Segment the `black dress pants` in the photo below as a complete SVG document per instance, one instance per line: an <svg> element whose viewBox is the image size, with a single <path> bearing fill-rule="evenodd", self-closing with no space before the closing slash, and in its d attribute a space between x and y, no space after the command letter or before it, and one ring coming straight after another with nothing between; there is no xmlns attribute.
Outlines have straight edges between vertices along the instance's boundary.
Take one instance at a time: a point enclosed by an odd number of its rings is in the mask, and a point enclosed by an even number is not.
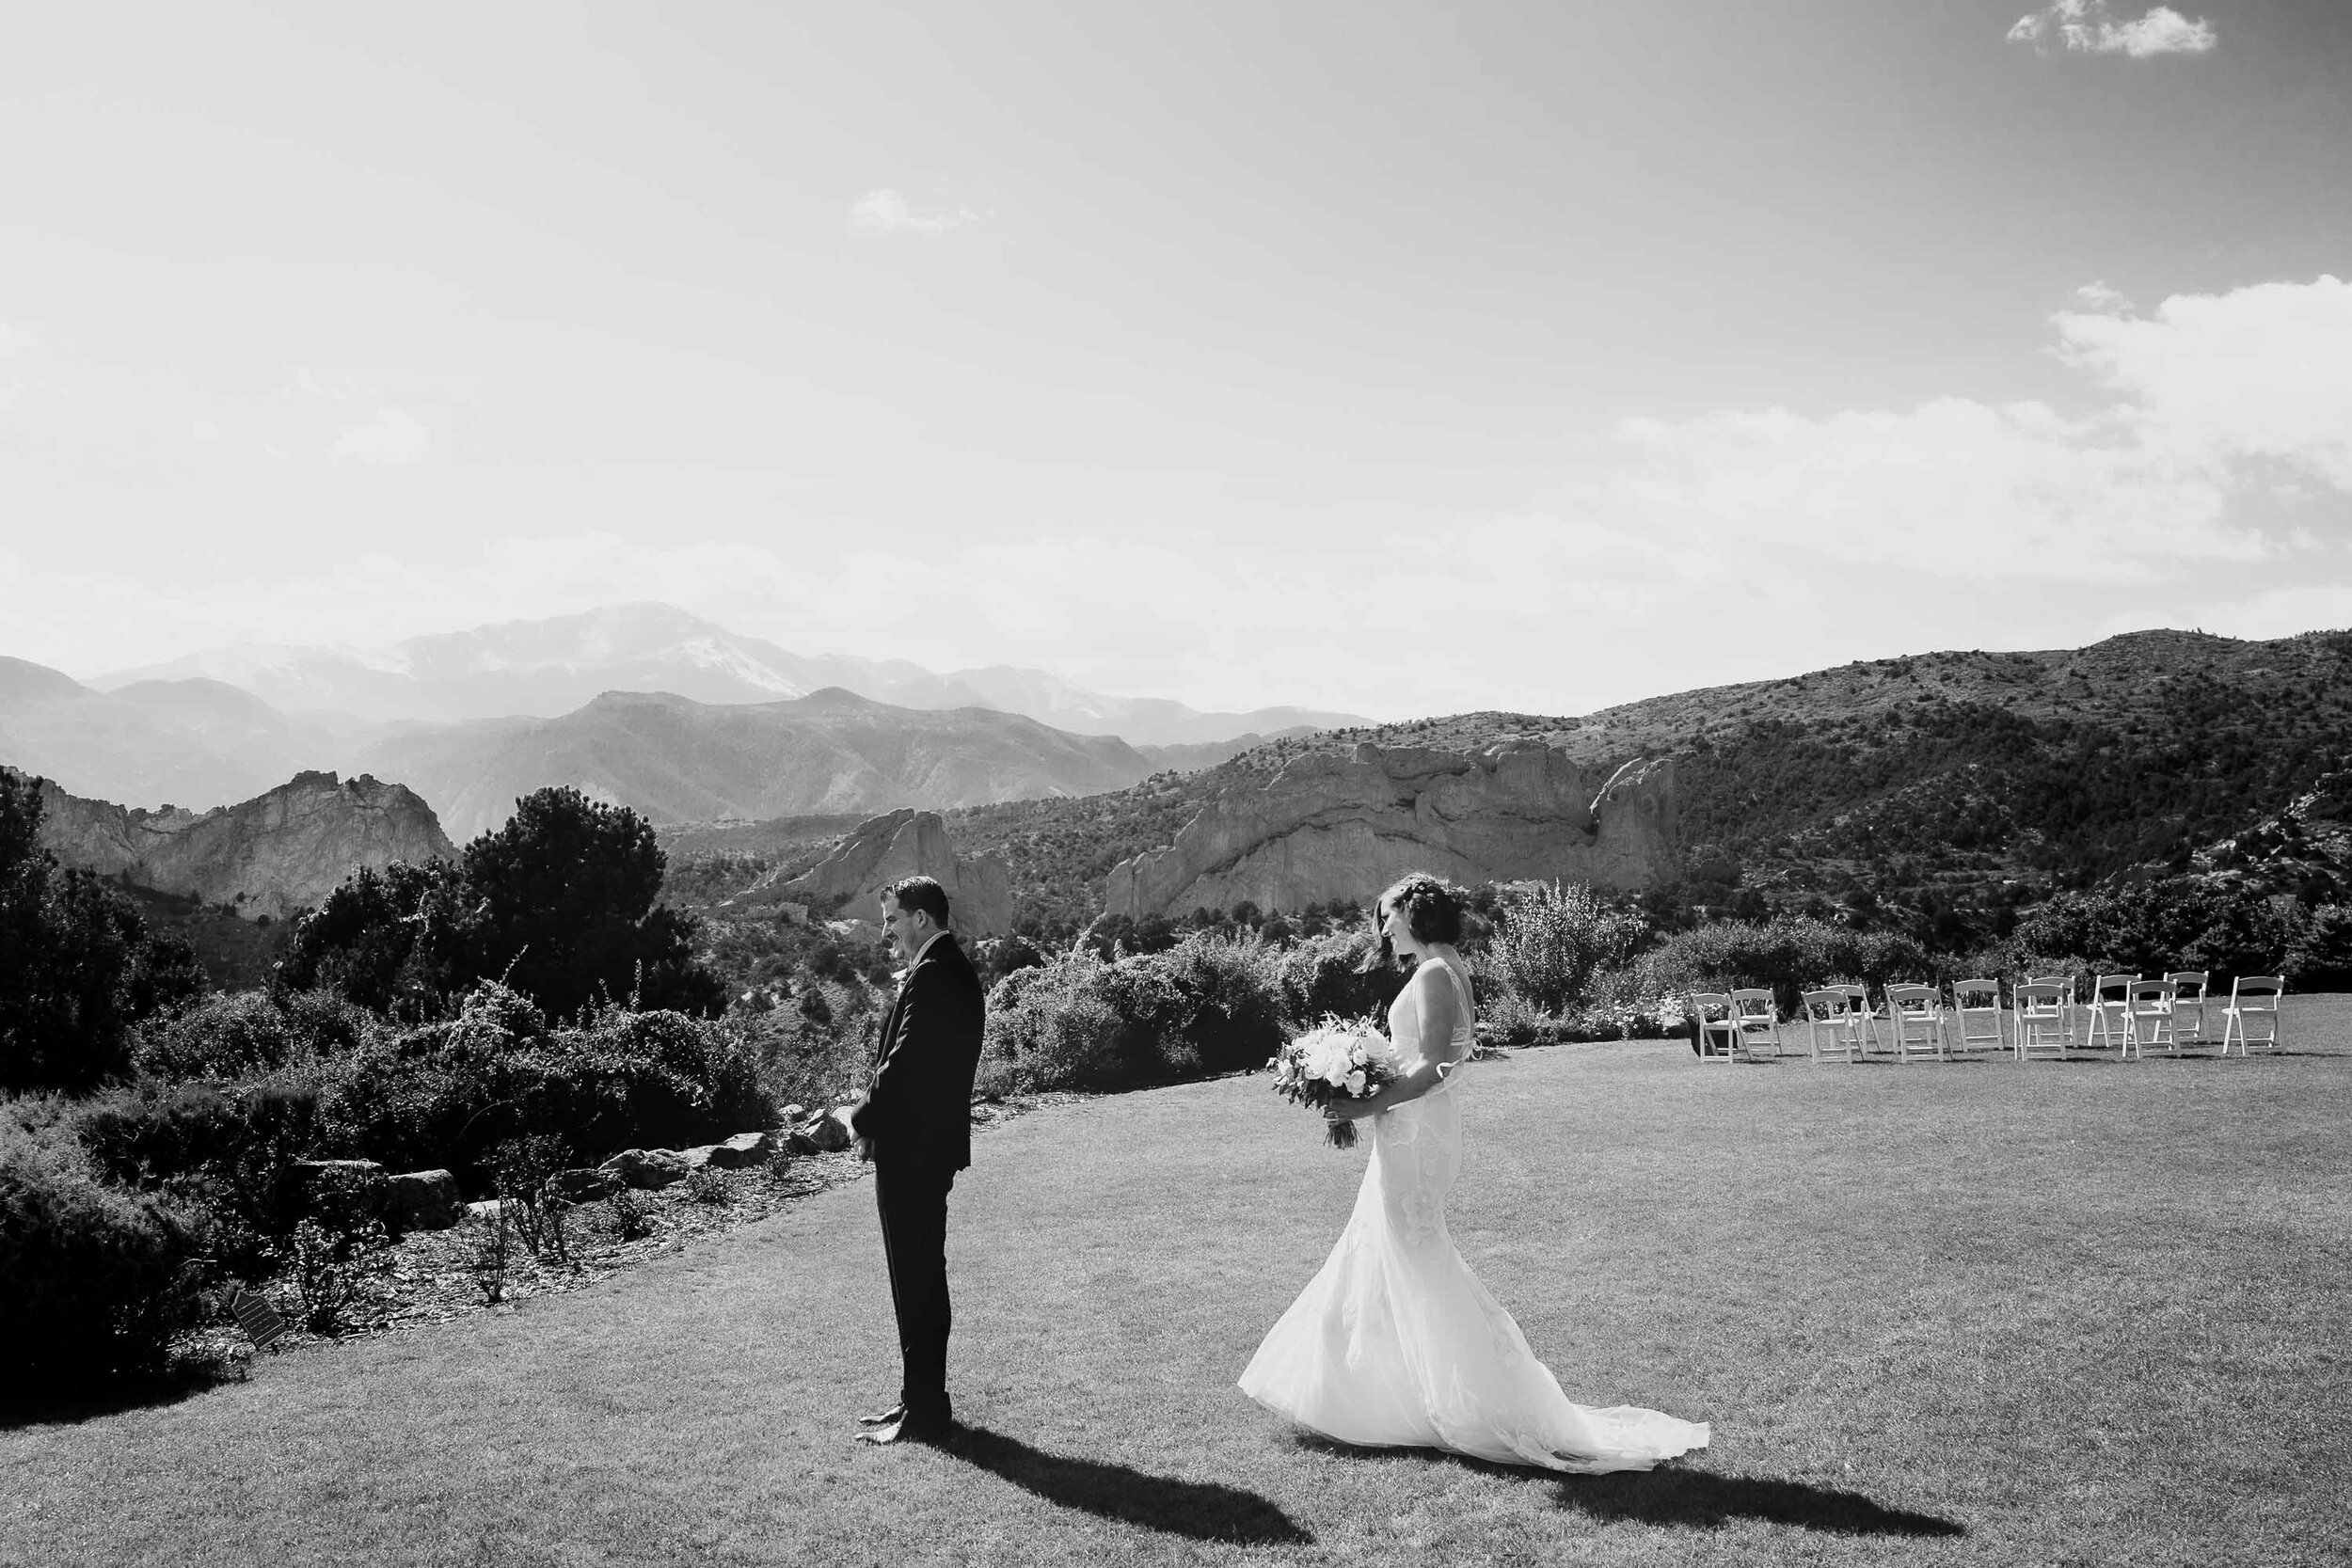
<svg viewBox="0 0 2352 1568"><path fill-rule="evenodd" d="M949 1165L919 1159L898 1159L877 1152L875 1182L902 1357L903 1378L900 1398L908 1412L946 1418L951 1414L946 1373L951 1314L945 1257L947 1199L956 1173Z"/></svg>

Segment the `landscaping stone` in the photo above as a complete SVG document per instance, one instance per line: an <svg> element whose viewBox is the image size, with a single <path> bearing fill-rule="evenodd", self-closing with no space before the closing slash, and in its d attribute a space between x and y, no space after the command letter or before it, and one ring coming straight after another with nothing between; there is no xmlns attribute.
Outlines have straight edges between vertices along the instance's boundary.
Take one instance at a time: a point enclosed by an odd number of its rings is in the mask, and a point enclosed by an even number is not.
<svg viewBox="0 0 2352 1568"><path fill-rule="evenodd" d="M393 1230L445 1229L457 1224L464 1215L465 1206L453 1173L446 1169L433 1169L391 1175L387 1181L383 1220Z"/></svg>
<svg viewBox="0 0 2352 1568"><path fill-rule="evenodd" d="M574 1206L608 1198L623 1188L623 1180L615 1171L592 1167L568 1169L550 1175L546 1183L546 1191L550 1195Z"/></svg>
<svg viewBox="0 0 2352 1568"><path fill-rule="evenodd" d="M707 1163L723 1169L738 1169L757 1165L770 1160L776 1151L776 1142L770 1132L757 1132L739 1134L712 1147Z"/></svg>
<svg viewBox="0 0 2352 1568"><path fill-rule="evenodd" d="M501 1212L501 1200L489 1199L467 1203L464 1208L469 1217L488 1223L496 1223Z"/></svg>
<svg viewBox="0 0 2352 1568"><path fill-rule="evenodd" d="M798 1103L785 1105L780 1112L777 1124L779 1128L790 1128L804 1119L808 1114L805 1107Z"/></svg>
<svg viewBox="0 0 2352 1568"><path fill-rule="evenodd" d="M832 1152L849 1148L853 1137L844 1122L834 1115L827 1114L811 1118L800 1130L812 1143L816 1151Z"/></svg>
<svg viewBox="0 0 2352 1568"><path fill-rule="evenodd" d="M787 1133L784 1140L784 1147L787 1152L796 1155L809 1155L822 1152L817 1141L806 1132L795 1130Z"/></svg>
<svg viewBox="0 0 2352 1568"><path fill-rule="evenodd" d="M649 1189L664 1187L683 1179L689 1169L685 1157L675 1149L627 1149L603 1162L600 1168L612 1173L631 1188Z"/></svg>

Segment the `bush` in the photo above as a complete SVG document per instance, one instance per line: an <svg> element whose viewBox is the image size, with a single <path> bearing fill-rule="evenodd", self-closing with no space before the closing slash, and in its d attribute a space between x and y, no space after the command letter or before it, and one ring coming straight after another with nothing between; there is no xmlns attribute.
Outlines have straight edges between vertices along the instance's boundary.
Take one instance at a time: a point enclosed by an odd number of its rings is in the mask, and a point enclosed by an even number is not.
<svg viewBox="0 0 2352 1568"><path fill-rule="evenodd" d="M1556 882L1512 885L1500 890L1499 921L1486 945L1485 968L1535 1009L1560 1015L1583 999L1595 972L1621 964L1638 944L1647 929L1640 914L1610 908L1585 885Z"/></svg>
<svg viewBox="0 0 2352 1568"><path fill-rule="evenodd" d="M1672 934L1632 961L1597 979L1593 989L1597 1001L1614 1006L1647 998L1678 997L1694 990L1768 988L1784 1017L1799 1011L1803 991L1836 980L1882 987L1889 981L1945 979L1944 969L1916 941L1900 933L1862 931L1820 920L1785 915L1767 922L1723 922Z"/></svg>
<svg viewBox="0 0 2352 1568"><path fill-rule="evenodd" d="M1232 935L1203 930L1188 933L1168 950L1108 961L1084 947L1043 966L1015 971L991 992L983 1083L992 1090L1120 1090L1215 1072L1253 1069L1263 1064L1285 1036L1286 992L1281 957L1248 933Z"/></svg>
<svg viewBox="0 0 2352 1568"><path fill-rule="evenodd" d="M61 1107L39 1100L0 1104L0 1386L12 1393L83 1394L167 1370L173 1338L196 1326L203 1315L196 1271L205 1250L202 1222L184 1206L166 1196L129 1194L104 1183Z"/></svg>
<svg viewBox="0 0 2352 1568"><path fill-rule="evenodd" d="M331 990L292 990L219 992L167 1020L146 1025L133 1049L133 1064L141 1073L166 1079L242 1079L271 1071L297 1058L343 1057L354 1052L373 1022L369 1013Z"/></svg>
<svg viewBox="0 0 2352 1568"><path fill-rule="evenodd" d="M1089 952L1067 955L1048 966L1019 971L1000 981L989 999L982 1072L987 1087L999 1090L1117 1090L1167 1080L1174 1074L1160 1055L1157 1023L1124 1015L1113 996L1132 1011L1150 995L1149 985L1111 979L1115 968Z"/></svg>
<svg viewBox="0 0 2352 1568"><path fill-rule="evenodd" d="M2352 910L2340 905L2327 905L2312 911L2304 920L2286 959L2285 973L2291 984L2302 990L2340 990L2352 989Z"/></svg>
<svg viewBox="0 0 2352 1568"><path fill-rule="evenodd" d="M2296 935L2293 919L2265 894L2182 876L2085 894L2061 894L2022 917L2010 940L2020 952L2080 955L2095 969L2153 975L2180 969L2210 971L2214 983L2225 988L2237 975L2280 974Z"/></svg>
<svg viewBox="0 0 2352 1568"><path fill-rule="evenodd" d="M1383 1017L1405 983L1406 974L1387 964L1364 968L1377 945L1376 939L1360 927L1335 931L1303 941L1280 955L1278 965L1285 1023L1292 1032L1304 1029L1329 1013L1344 1018Z"/></svg>
<svg viewBox="0 0 2352 1568"><path fill-rule="evenodd" d="M760 1086L756 1058L741 1040L718 1025L673 1013L606 1008L574 1028L552 1030L531 1000L497 983L484 983L463 1000L458 1018L369 1041L335 1089L326 1112L338 1149L402 1170L438 1166L452 1169L470 1192L485 1189L494 1145L530 1132L558 1135L583 1159L600 1159L628 1147L678 1147L719 1138L771 1122L774 1105Z"/></svg>
<svg viewBox="0 0 2352 1568"><path fill-rule="evenodd" d="M103 1177L135 1191L170 1195L205 1216L223 1266L252 1279L264 1274L301 1217L301 1195L291 1178L293 1163L317 1153L327 1137L322 1103L325 1080L316 1064L303 1062L242 1084L176 1083L145 1078L88 1101L74 1113L75 1131Z"/></svg>

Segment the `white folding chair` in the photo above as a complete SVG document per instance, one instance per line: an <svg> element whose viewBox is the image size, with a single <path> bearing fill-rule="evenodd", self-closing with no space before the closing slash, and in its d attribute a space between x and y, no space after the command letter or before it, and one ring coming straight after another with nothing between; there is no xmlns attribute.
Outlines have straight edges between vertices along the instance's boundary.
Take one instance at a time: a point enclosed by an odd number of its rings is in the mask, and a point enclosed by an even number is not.
<svg viewBox="0 0 2352 1568"><path fill-rule="evenodd" d="M2124 1051L2128 1037L2124 1027L2125 989L2139 978L2132 974L2098 974L2087 1003L2090 1015L2085 1049Z"/></svg>
<svg viewBox="0 0 2352 1568"><path fill-rule="evenodd" d="M1759 1034L1771 1040L1776 1059L1783 1052L1777 1012L1772 993L1769 989L1735 989L1729 993L1733 1021L1740 1036L1741 1046L1753 1053L1754 1042Z"/></svg>
<svg viewBox="0 0 2352 1568"><path fill-rule="evenodd" d="M1860 1059L1868 1024L1867 1010L1860 1010L1851 990L1840 985L1804 992L1802 1001L1811 1053L1817 1063L1826 1055L1840 1057L1850 1064ZM1826 1049L1823 1042L1824 1034L1829 1037Z"/></svg>
<svg viewBox="0 0 2352 1568"><path fill-rule="evenodd" d="M2021 1060L2037 1058L2062 1059L2074 1044L2074 1017L2071 985L2057 979L2027 979L2014 987L2013 999L2017 1053Z"/></svg>
<svg viewBox="0 0 2352 1568"><path fill-rule="evenodd" d="M1930 1057L1948 1060L1943 1035L1943 1006L1936 988L1924 984L1891 984L1883 988L1896 1052L1902 1062Z"/></svg>
<svg viewBox="0 0 2352 1568"><path fill-rule="evenodd" d="M2169 972L2162 977L2175 987L2173 1002L2173 1026L2178 1046L2211 1046L2205 1016L2210 972Z"/></svg>
<svg viewBox="0 0 2352 1568"><path fill-rule="evenodd" d="M2160 1046L2169 1054L2177 1054L2177 1042L2173 1028L2173 984L2168 980L2135 980L2125 987L2123 1055L2136 1051L2144 1059L2148 1047Z"/></svg>
<svg viewBox="0 0 2352 1568"><path fill-rule="evenodd" d="M2024 977L2024 983L2029 985L2055 985L2061 990L2060 1006L2066 1027L2066 1046L2071 1050L2075 1044L2081 1022L2077 1007L2077 987L2075 977L2071 974L2029 974Z"/></svg>
<svg viewBox="0 0 2352 1568"><path fill-rule="evenodd" d="M1688 1000L1688 1017L1694 1022L1696 1050L1702 1061L1729 1061L1739 1053L1741 1042L1740 1032L1733 1015L1733 1005L1729 993L1692 993Z"/></svg>
<svg viewBox="0 0 2352 1568"><path fill-rule="evenodd" d="M1958 1031L1954 1050L1962 1054L1997 1053L2009 1048L2009 1043L2004 1037L1998 982L1989 978L1956 980L1952 985L1953 1012Z"/></svg>
<svg viewBox="0 0 2352 1568"><path fill-rule="evenodd" d="M2219 1053L2225 1057L2233 1039L2242 1057L2248 1054L2249 1042L2265 1043L2267 1051L2276 1053L2280 1043L2280 1006L2283 990L2283 976L2242 976L2233 981L2231 998L2224 1010L2225 1025Z"/></svg>
<svg viewBox="0 0 2352 1568"><path fill-rule="evenodd" d="M1884 1049L1877 1024L1884 1021L1883 1016L1875 1012L1869 1000L1867 987L1863 984L1833 981L1824 989L1842 991L1848 996L1851 1009L1856 1024L1857 1037L1864 1050L1875 1053Z"/></svg>

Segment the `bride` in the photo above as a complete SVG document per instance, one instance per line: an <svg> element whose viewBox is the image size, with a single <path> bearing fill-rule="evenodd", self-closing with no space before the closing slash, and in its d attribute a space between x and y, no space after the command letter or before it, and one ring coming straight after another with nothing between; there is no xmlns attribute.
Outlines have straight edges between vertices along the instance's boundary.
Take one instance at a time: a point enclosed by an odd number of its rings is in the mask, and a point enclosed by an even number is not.
<svg viewBox="0 0 2352 1568"><path fill-rule="evenodd" d="M1458 1079L1474 1042L1472 990L1466 963L1456 951L1464 905L1458 891L1426 874L1411 873L1381 895L1376 915L1384 944L1419 961L1388 1015L1401 1066L1398 1080L1369 1099L1333 1106L1330 1116L1371 1117L1371 1157L1352 1215L1324 1266L1269 1332L1238 1384L1256 1402L1316 1433L1354 1445L1431 1447L1491 1461L1585 1473L1643 1469L1708 1443L1708 1427L1640 1407L1588 1408L1570 1402L1506 1310L1490 1295L1452 1245L1443 1208L1462 1161Z"/></svg>

